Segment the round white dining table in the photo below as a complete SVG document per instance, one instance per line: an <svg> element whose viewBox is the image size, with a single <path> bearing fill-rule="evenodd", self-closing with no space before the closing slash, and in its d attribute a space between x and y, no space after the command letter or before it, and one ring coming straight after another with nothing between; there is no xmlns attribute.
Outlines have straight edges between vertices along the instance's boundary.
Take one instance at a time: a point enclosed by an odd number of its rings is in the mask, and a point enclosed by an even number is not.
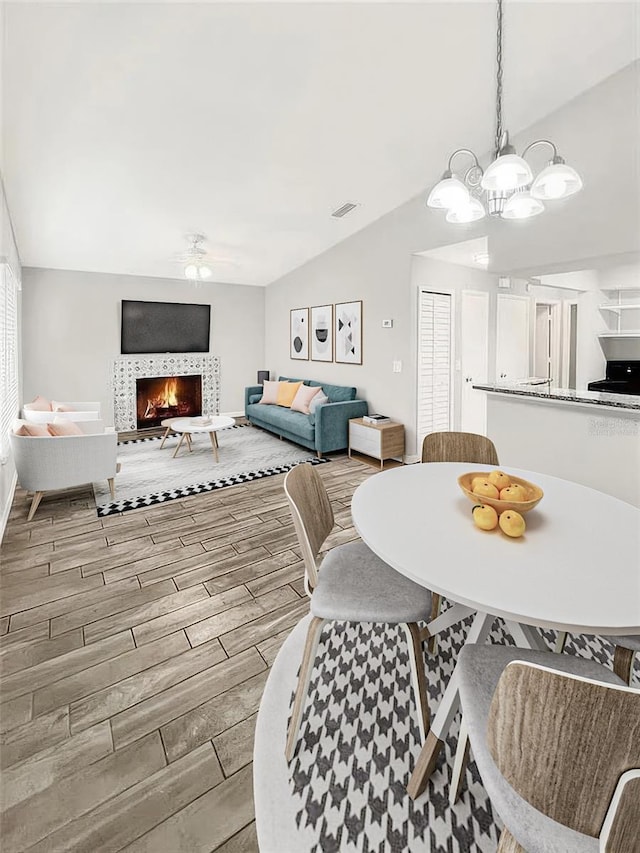
<svg viewBox="0 0 640 853"><path fill-rule="evenodd" d="M539 485L545 494L538 506L524 515L527 529L521 538L511 539L498 529L483 532L472 521L473 503L463 494L456 480L463 472L492 470L492 466L463 463L428 463L399 467L372 476L355 490L352 503L353 524L364 542L381 558L400 573L456 604L427 626L433 635L475 613L466 642L485 642L496 616L503 617L517 645L549 650L536 628L609 635L640 634L640 509L613 497L570 481L511 467L506 472ZM421 793L435 767L437 756L458 706L457 684L454 670L407 788L412 797Z"/></svg>

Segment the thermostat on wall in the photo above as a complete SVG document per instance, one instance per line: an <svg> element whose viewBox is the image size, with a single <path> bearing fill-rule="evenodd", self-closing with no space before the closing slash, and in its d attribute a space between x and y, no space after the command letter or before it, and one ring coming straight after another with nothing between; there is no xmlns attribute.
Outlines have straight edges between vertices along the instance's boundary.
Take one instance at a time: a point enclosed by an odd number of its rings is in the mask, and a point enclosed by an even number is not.
<svg viewBox="0 0 640 853"><path fill-rule="evenodd" d="M393 326L393 320L391 319L383 319L382 322L382 327L385 328L392 328Z"/></svg>

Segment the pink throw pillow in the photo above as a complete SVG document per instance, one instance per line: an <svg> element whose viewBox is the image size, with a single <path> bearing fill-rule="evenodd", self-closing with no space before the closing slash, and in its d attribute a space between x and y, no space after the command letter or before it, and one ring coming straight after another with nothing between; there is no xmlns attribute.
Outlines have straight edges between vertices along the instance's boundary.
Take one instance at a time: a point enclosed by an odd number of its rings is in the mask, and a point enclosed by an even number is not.
<svg viewBox="0 0 640 853"><path fill-rule="evenodd" d="M47 428L47 424L25 423L15 430L15 434L20 436L41 437L50 435Z"/></svg>
<svg viewBox="0 0 640 853"><path fill-rule="evenodd" d="M52 411L52 407L51 402L39 395L29 404L30 409L34 411Z"/></svg>
<svg viewBox="0 0 640 853"><path fill-rule="evenodd" d="M302 413L306 415L310 414L309 405L313 397L320 392L321 388L319 386L313 387L301 385L296 394L291 404L291 409Z"/></svg>
<svg viewBox="0 0 640 853"><path fill-rule="evenodd" d="M278 391L280 383L277 381L272 381L266 380L264 382L262 399L258 402L261 404L270 404L277 405L277 401Z"/></svg>
<svg viewBox="0 0 640 853"><path fill-rule="evenodd" d="M57 412L68 412L75 411L72 407L56 401L52 401L51 404L52 411Z"/></svg>
<svg viewBox="0 0 640 853"><path fill-rule="evenodd" d="M77 424L72 421L64 421L66 422L54 423L50 423L47 425L50 436L67 436L82 435L84 434Z"/></svg>

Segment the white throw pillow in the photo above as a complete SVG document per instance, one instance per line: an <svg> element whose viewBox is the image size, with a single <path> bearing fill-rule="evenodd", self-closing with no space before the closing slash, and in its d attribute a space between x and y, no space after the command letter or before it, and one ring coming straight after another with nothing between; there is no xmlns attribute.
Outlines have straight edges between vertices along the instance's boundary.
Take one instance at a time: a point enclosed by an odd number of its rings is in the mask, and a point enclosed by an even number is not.
<svg viewBox="0 0 640 853"><path fill-rule="evenodd" d="M322 389L320 389L320 392L313 397L309 404L309 413L314 415L318 406L324 404L329 403L329 399L324 393Z"/></svg>
<svg viewBox="0 0 640 853"><path fill-rule="evenodd" d="M281 382L265 380L263 387L263 392L262 397L259 401L260 404L267 404L276 405L277 403L278 390Z"/></svg>

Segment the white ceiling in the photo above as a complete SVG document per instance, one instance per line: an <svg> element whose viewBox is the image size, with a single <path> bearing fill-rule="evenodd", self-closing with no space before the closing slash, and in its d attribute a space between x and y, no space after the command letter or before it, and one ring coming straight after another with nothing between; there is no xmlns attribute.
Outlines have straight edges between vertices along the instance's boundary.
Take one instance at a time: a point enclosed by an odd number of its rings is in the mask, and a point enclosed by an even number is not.
<svg viewBox="0 0 640 853"><path fill-rule="evenodd" d="M213 266L216 281L264 285L288 272L424 190L443 171L450 151L464 145L488 153L494 141L494 3L449 3L310 3L4 4L3 104L4 108L3 173L23 265L169 277L182 275L172 256L183 249L185 232L204 231L211 252L234 260ZM638 3L508 2L505 11L505 124L514 134L632 61L638 55ZM330 212L347 201L359 202L357 209L342 220L331 219Z"/></svg>

